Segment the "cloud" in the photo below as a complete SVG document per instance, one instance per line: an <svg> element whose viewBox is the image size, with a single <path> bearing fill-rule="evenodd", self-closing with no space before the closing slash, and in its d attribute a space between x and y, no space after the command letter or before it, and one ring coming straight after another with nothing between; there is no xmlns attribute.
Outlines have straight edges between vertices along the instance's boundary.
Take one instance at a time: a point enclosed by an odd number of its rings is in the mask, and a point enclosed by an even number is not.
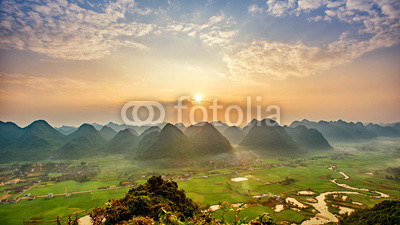
<svg viewBox="0 0 400 225"><path fill-rule="evenodd" d="M260 7L255 4L251 5L248 9L248 12L253 13L260 13L264 12L264 9Z"/></svg>
<svg viewBox="0 0 400 225"><path fill-rule="evenodd" d="M239 47L240 50L232 54L226 55L223 60L227 65L232 79L253 79L267 76L277 78L286 78L286 76L300 76L303 74L307 74L314 70L316 65L311 65L309 62L317 56L319 51L318 48L310 48L301 44L293 45L275 42L259 41L255 41L248 44L244 44Z"/></svg>
<svg viewBox="0 0 400 225"><path fill-rule="evenodd" d="M227 65L230 72L230 77L234 79L257 79L268 78L284 79L290 76L299 77L307 76L319 73L332 67L349 63L355 59L366 53L382 47L390 47L400 43L399 2L390 0L378 2L365 0L346 0L339 1L317 0L282 1L270 0L267 3L267 8L266 13L272 16L281 17L287 15L299 15L304 12L307 16L312 10L323 9L321 15L314 16L309 16L308 21L314 21L329 20L336 19L346 23L353 24L357 27L356 32L344 32L337 41L321 46L308 46L301 43L291 44L265 41L259 40L248 43L237 44L233 51L226 52L223 60Z"/></svg>
<svg viewBox="0 0 400 225"><path fill-rule="evenodd" d="M34 51L55 58L75 60L84 60L97 59L113 53L122 48L133 48L140 52L152 51L150 44L145 40L152 35L177 34L184 34L188 37L200 40L205 46L217 46L230 73L225 75L236 79L254 77L271 77L282 79L290 76L303 77L318 73L334 66L345 64L366 53L382 47L389 47L399 43L400 35L399 17L400 13L400 2L395 0L292 0L267 0L265 6L251 5L247 9L249 13L264 13L273 17L296 16L303 15L310 22L338 21L352 25L352 30L343 33L337 41L321 46L309 46L299 42L294 44L273 42L258 39L248 43L241 43L235 20L222 12L205 19L201 22L197 20L182 21L179 17L167 15L169 12L161 9L139 8L135 1L119 0L96 6L96 10L62 0L52 1L46 0L29 2L9 1L1 1L0 10L1 15L0 28L0 47ZM146 20L150 14L153 19Z"/></svg>
<svg viewBox="0 0 400 225"><path fill-rule="evenodd" d="M150 34L155 27L154 25L137 22L128 22L125 16L128 14L148 14L151 9L138 9L134 1L120 0L110 3L105 7L103 12L98 12L80 7L79 5L62 0L56 1L41 1L25 3L25 2L20 3L13 1L3 1L0 6L2 19L0 26L0 46L3 48L13 48L23 50L29 50L47 55L55 58L79 60L97 59L110 54L121 47L130 47L135 48L141 51L145 51L149 48L137 41L137 38Z"/></svg>
<svg viewBox="0 0 400 225"><path fill-rule="evenodd" d="M290 76L299 77L308 76L327 69L333 66L342 64L351 61L354 56L349 52L343 52L344 48L340 49L336 49L332 46L322 47L313 47L307 46L301 43L293 44L289 44L274 42L260 41L256 41L243 47L240 51L233 55L226 56L224 60L227 64L230 72L234 78L238 77L240 79L244 78L249 79L256 79L268 77L279 79L284 79Z"/></svg>
<svg viewBox="0 0 400 225"><path fill-rule="evenodd" d="M204 23L181 22L172 20L169 16L148 8L138 8L134 1L124 0L118 0L114 2L109 2L100 12L84 8L76 4L61 0L56 1L41 1L25 3L17 3L13 1L2 1L0 8L1 17L0 28L0 47L31 51L43 54L54 58L74 60L88 60L101 58L111 54L122 47L134 48L141 52L146 52L151 49L142 41L150 35L162 35L162 33L184 33L191 37L200 39L206 45L214 45L223 46L228 44L237 31L232 28L233 20L222 13L212 16ZM128 18L134 15L140 17L152 13L166 16L164 23L139 22Z"/></svg>
<svg viewBox="0 0 400 225"><path fill-rule="evenodd" d="M316 9L322 6L324 1L322 0L299 0L298 3L298 9L303 10L309 10Z"/></svg>
<svg viewBox="0 0 400 225"><path fill-rule="evenodd" d="M87 104L91 104L98 101L109 101L107 102L120 101L117 99L125 98L130 89L127 85L120 83L115 83L111 81L106 82L78 79L79 80L66 77L48 77L33 75L14 73L16 74L0 73L0 102L11 102L17 98L19 102L23 98L25 102L31 103L35 104L35 100L40 99L38 105L50 99L58 104L62 104L66 102L73 104L80 104L85 105L83 102Z"/></svg>
<svg viewBox="0 0 400 225"><path fill-rule="evenodd" d="M67 91L79 89L84 90L84 88L88 86L85 82L75 80L68 78L56 78L42 77L32 76L20 74L14 74L0 73L0 83L7 87L13 86L16 87L20 87L26 90L28 89L44 91L56 91L54 90L63 91Z"/></svg>
<svg viewBox="0 0 400 225"><path fill-rule="evenodd" d="M207 22L202 23L182 22L177 21L173 21L164 29L164 32L178 32L186 34L191 37L196 38L202 41L205 45L210 46L215 46L213 45L224 47L231 45L234 37L237 35L238 31L232 27L236 24L231 17L227 17L222 13L210 17Z"/></svg>
<svg viewBox="0 0 400 225"><path fill-rule="evenodd" d="M295 6L296 0L281 1L279 0L268 0L267 3L268 9L267 7L267 12L272 15L277 16L282 16L287 13L287 12L292 10Z"/></svg>
<svg viewBox="0 0 400 225"><path fill-rule="evenodd" d="M226 63L230 73L230 78L238 80L243 79L263 79L267 77L277 79L284 79L291 76L296 77L303 77L312 75L326 70L332 67L349 63L358 57L368 52L381 47L388 47L393 45L399 43L397 39L390 39L390 37L377 37L363 42L348 39L347 34L343 34L339 40L322 47L308 46L301 43L293 44L288 44L275 42L261 41L255 41L251 43L238 45L237 50L225 55L223 61Z"/></svg>

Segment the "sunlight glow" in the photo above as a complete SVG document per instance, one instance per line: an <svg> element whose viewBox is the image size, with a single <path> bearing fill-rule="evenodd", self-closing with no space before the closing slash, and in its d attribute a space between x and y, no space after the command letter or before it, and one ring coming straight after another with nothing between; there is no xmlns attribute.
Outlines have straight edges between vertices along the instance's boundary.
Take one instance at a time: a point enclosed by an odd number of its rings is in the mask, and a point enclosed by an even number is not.
<svg viewBox="0 0 400 225"><path fill-rule="evenodd" d="M197 95L194 97L194 101L198 103L201 103L203 98L202 95Z"/></svg>

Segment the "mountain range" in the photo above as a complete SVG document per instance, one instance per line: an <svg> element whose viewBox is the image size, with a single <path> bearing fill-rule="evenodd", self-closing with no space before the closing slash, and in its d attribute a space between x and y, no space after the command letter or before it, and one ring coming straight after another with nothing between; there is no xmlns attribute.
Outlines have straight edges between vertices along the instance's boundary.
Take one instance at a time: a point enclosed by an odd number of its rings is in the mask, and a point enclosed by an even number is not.
<svg viewBox="0 0 400 225"><path fill-rule="evenodd" d="M16 159L26 160L46 158L51 152L57 149L57 146L60 146L65 138L65 136L52 127L44 120L36 120L25 128L21 128L9 122L0 124L0 128L2 140L2 147L0 148L1 160L3 162Z"/></svg>
<svg viewBox="0 0 400 225"><path fill-rule="evenodd" d="M267 119L261 121L253 121L247 126L249 130L243 140L239 145L239 149L244 149L251 150L255 152L261 156L282 156L298 155L304 151L297 145L284 128L273 122L269 124Z"/></svg>
<svg viewBox="0 0 400 225"><path fill-rule="evenodd" d="M78 129L78 130L72 133L65 138L65 143L60 148L55 151L56 158L63 158L76 159L82 157L93 156L98 154L96 153L101 153L105 151L107 140L103 138L99 131L97 131L92 125L86 124L82 124Z"/></svg>
<svg viewBox="0 0 400 225"><path fill-rule="evenodd" d="M145 160L168 159L173 158L179 161L187 160L195 155L195 149L193 144L187 136L178 128L171 124L167 124L163 129L159 131L155 130L150 132L141 139L138 144L136 148L137 155L134 158L138 160Z"/></svg>
<svg viewBox="0 0 400 225"><path fill-rule="evenodd" d="M232 145L237 145L242 142L243 139L245 135L245 133L240 127L236 126L231 126L224 130L224 132L222 133L229 141Z"/></svg>
<svg viewBox="0 0 400 225"><path fill-rule="evenodd" d="M107 148L107 152L113 154L122 154L129 153L136 145L139 141L140 140L139 136L137 132L131 128L126 128L128 129L122 130L115 135L109 142Z"/></svg>
<svg viewBox="0 0 400 225"><path fill-rule="evenodd" d="M279 156L296 156L310 151L327 150L333 150L329 142L348 141L360 141L377 137L400 137L400 129L397 123L390 126L382 126L372 123L365 126L361 123L350 123L342 121L321 121L317 123L306 120L295 121L289 126L281 126L273 120L254 120L242 128L235 126L229 126L220 121L211 123L203 122L187 127L182 124L173 124L166 123L155 126L148 125L142 126L129 126L110 123L104 126L97 124L84 124L79 127L73 127L63 126L56 129L43 120L38 120L23 128L11 122L0 122L0 162L53 159L75 159L99 155L118 154L125 154L129 158L136 160L161 160L166 159L177 162L191 162L203 157L210 158L220 155L231 157L238 151L251 151L262 157ZM232 145L237 145L236 149Z"/></svg>
<svg viewBox="0 0 400 225"><path fill-rule="evenodd" d="M189 126L185 131L185 134L190 138L192 142L196 147L197 150L196 153L197 156L213 155L224 154L233 154L233 149L230 143L227 138L222 135L211 123L206 122L202 122L197 124Z"/></svg>
<svg viewBox="0 0 400 225"><path fill-rule="evenodd" d="M391 126L382 126L375 124L370 123L366 126L360 122L355 123L353 122L346 122L342 120L334 121L324 121L314 122L305 119L301 121L293 121L290 127L304 126L308 128L312 128L317 130L329 141L333 143L338 142L350 142L367 140L372 138L381 137L398 137L400 134L400 127L395 125Z"/></svg>

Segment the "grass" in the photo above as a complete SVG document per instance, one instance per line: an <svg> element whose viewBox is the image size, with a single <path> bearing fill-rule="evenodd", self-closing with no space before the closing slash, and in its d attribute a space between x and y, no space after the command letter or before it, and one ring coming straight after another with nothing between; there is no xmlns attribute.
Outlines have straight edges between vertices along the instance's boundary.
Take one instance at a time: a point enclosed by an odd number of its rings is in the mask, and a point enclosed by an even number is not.
<svg viewBox="0 0 400 225"><path fill-rule="evenodd" d="M48 177L55 177L60 176L63 174L61 173L50 173L49 172Z"/></svg>
<svg viewBox="0 0 400 225"><path fill-rule="evenodd" d="M63 196L57 196L52 199L38 198L32 201L22 200L15 204L6 204L0 205L0 224L20 224L33 218L38 218L46 224L54 224L55 217L60 216L66 219L66 216L78 212L89 211L97 206L101 206L110 199L123 197L128 190L128 188L120 188L122 189L110 190L106 190L94 192L92 194L88 193L77 194L67 198Z"/></svg>
<svg viewBox="0 0 400 225"><path fill-rule="evenodd" d="M108 181L104 182L98 181L80 182L69 180L70 181L65 181L57 183L51 182L47 182L41 183L37 185L28 191L31 195L36 196L43 196L49 194L47 193L60 194L65 193L65 187L67 187L67 191L68 193L92 190L98 190L99 187L104 186L114 186L119 184L119 181Z"/></svg>
<svg viewBox="0 0 400 225"><path fill-rule="evenodd" d="M274 212L273 210L268 207L264 206L256 206L254 207L246 208L240 212L240 218L244 219L245 218L247 222L248 222L255 218L264 213L268 213L271 218L276 222L285 220L290 222L297 223L301 223L305 218L307 218L298 212L291 209L286 209L278 213ZM225 220L231 222L235 221L235 213L232 211L230 211L225 213ZM222 210L218 210L212 213L217 218L222 219L223 217L223 212Z"/></svg>
<svg viewBox="0 0 400 225"><path fill-rule="evenodd" d="M361 188L366 188L383 192L389 194L394 199L400 199L400 182L385 179L384 170L390 166L394 167L400 165L400 154L389 150L393 148L398 148L399 144L384 140L381 144L377 142L373 144L376 151L356 151L361 144L339 146L336 152L345 156L341 159L333 159L330 153L313 154L314 158L307 156L299 161L287 159L283 161L294 166L278 166L270 168L253 168L253 170L244 170L237 168L228 168L218 169L203 167L158 170L149 168L142 168L140 164L133 163L120 156L71 161L72 165L78 164L82 161L89 163L95 163L99 166L100 172L92 181L80 183L75 181L51 182L41 183L28 191L33 196L47 195L49 193L57 194L64 193L67 186L69 192L96 190L101 186L111 186L116 185L122 180L131 176L138 178L136 182L141 185L147 181L141 175L153 172L162 174L181 175L190 172L195 173L189 181L177 181L180 188L184 189L188 196L195 201L205 204L213 205L221 202L240 203L249 201L253 196L261 194L278 195L285 197L291 196L301 201L308 197L297 196L298 191L310 189L318 194L327 191L348 190L337 186L330 182L328 178L344 178L339 173L326 169L330 166L335 165L338 171L342 171L350 176L350 180L338 180L338 182ZM6 204L0 205L0 224L19 224L33 218L45 224L51 223L59 215L64 217L71 213L88 211L97 206L101 206L111 198L121 198L129 189L125 187L117 190L105 190L73 195L69 199L62 196L57 196L52 199L39 198L33 201L23 200L15 204ZM298 212L291 209L286 209L278 213L265 206L256 206L242 210L241 216L246 217L250 220L267 211L275 221L287 221L298 223L309 217L303 212ZM383 200L359 195L352 195L348 197L352 201L360 202L369 207ZM283 162L276 159L266 159L252 164L259 166L268 163L279 163ZM295 179L294 183L284 185L277 183L287 177ZM249 181L237 182L232 182L231 178L248 176ZM229 220L233 220L235 215L231 212L226 215ZM215 216L220 216L221 211L215 211ZM371 171L375 175L366 175ZM202 178L205 174L209 178ZM314 159L317 154L320 158ZM51 177L58 174L50 174ZM0 191L6 187L2 186Z"/></svg>
<svg viewBox="0 0 400 225"><path fill-rule="evenodd" d="M247 201L251 197L242 195L241 194L231 190L228 188L227 184L231 183L230 179L224 175L218 175L216 176L211 176L208 178L199 178L193 179L189 181L184 182L180 181L177 181L179 187L185 190L189 197L195 197L200 203L204 203L212 205L220 203L225 201L234 203Z"/></svg>

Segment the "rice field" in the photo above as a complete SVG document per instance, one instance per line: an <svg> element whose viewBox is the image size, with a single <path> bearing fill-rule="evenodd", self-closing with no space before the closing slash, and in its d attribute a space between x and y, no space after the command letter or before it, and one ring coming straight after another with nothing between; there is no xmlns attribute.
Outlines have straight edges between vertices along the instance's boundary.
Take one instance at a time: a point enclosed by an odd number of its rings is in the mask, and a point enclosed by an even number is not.
<svg viewBox="0 0 400 225"><path fill-rule="evenodd" d="M133 176L137 177L136 181L139 185L147 181L141 174L152 173L182 175L189 171L193 173L191 179L183 181L175 179L179 187L185 190L187 196L200 203L204 206L218 204L223 202L236 203L245 203L250 200L254 200L253 196L264 195L272 196L293 197L303 202L310 196L297 196L298 191L310 190L317 194L328 191L339 191L345 189L334 184L329 180L343 177L338 171L344 171L351 179L339 181L352 186L380 191L390 195L394 199L400 199L400 183L384 178L384 170L389 166L399 166L400 153L396 152L378 151L361 152L349 147L349 151L341 149L338 151L345 156L337 159L326 153L295 160L283 160L271 159L254 162L245 169L237 167L231 167L219 169L205 167L201 168L169 169L165 170L143 169L126 160L117 157L109 159L95 159L101 171L94 179L88 182L64 181L58 183L52 182L42 182L28 191L33 196L44 196L49 193L58 194L65 193L65 186L68 193L96 190L91 192L73 194L69 199L64 196L56 196L52 199L40 198L30 201L23 199L17 203L0 205L0 224L20 224L27 221L35 221L39 224L52 224L57 216L63 217L75 213L82 215L97 206L101 206L111 198L121 198L128 191L128 187L96 191L100 186L117 186L123 177ZM310 217L309 213L302 211L298 212L289 208L278 213L274 212L274 208L261 205L256 205L242 211L240 216L249 220L265 212L269 213L274 220L280 221L284 220L297 223ZM352 201L359 202L367 206L371 206L383 200L357 195L348 196ZM232 211L226 214L227 221L235 218ZM230 179L240 177L247 178L235 183ZM215 216L221 217L221 210L213 212ZM329 166L336 166L337 171L328 170ZM284 183L287 178L290 182ZM269 163L275 164L268 167Z"/></svg>

